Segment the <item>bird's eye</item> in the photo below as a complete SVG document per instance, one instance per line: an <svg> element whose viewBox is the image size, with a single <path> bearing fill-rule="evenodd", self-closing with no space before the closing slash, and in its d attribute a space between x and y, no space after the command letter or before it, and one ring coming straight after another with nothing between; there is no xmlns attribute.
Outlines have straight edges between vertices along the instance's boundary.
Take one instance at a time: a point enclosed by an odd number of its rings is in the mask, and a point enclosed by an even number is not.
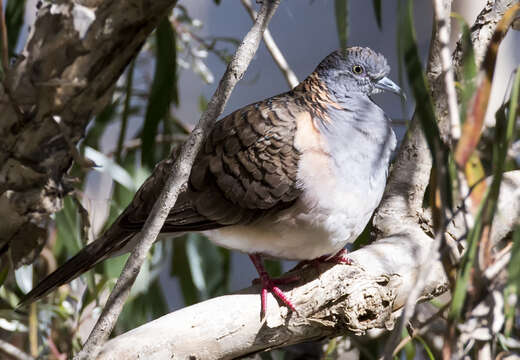
<svg viewBox="0 0 520 360"><path fill-rule="evenodd" d="M355 74L359 75L363 73L364 72L364 68L362 66L358 65L354 65L352 68L352 70Z"/></svg>

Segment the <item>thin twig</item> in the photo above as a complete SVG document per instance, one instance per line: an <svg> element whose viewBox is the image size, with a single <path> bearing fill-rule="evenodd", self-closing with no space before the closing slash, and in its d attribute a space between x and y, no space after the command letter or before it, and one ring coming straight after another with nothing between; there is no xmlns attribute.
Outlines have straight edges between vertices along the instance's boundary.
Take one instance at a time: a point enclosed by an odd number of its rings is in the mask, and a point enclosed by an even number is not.
<svg viewBox="0 0 520 360"><path fill-rule="evenodd" d="M62 124L62 120L60 116L52 116L52 118L59 129L67 144L69 148L71 154L75 162L83 169L89 169L96 166L96 165L93 161L82 156L79 152L74 143L68 134L67 128Z"/></svg>
<svg viewBox="0 0 520 360"><path fill-rule="evenodd" d="M3 6L3 0L0 0L0 29L2 46L1 49L1 56L2 66L4 74L8 71L9 64L8 61L8 49L7 30L4 13Z"/></svg>
<svg viewBox="0 0 520 360"><path fill-rule="evenodd" d="M34 360L34 358L6 341L0 339L0 351L17 360Z"/></svg>
<svg viewBox="0 0 520 360"><path fill-rule="evenodd" d="M237 49L235 54L199 122L182 148L179 157L175 160L172 170L141 231L137 236L137 245L133 250L114 288L109 297L101 315L88 338L83 348L74 359L95 359L112 331L132 286L147 255L161 229L170 210L176 202L179 192L188 179L191 167L206 135L214 122L221 114L234 86L241 79L258 48L261 36L279 4L279 0L265 0L254 24Z"/></svg>
<svg viewBox="0 0 520 360"><path fill-rule="evenodd" d="M439 310L423 322L418 325L410 334L410 335L403 339L395 349L392 356L397 356L398 353L411 341L418 336L421 336L428 331L429 331L431 322L436 319L443 314L443 312L448 308L449 304L449 303L443 305Z"/></svg>
<svg viewBox="0 0 520 360"><path fill-rule="evenodd" d="M447 103L448 117L450 124L451 141L457 141L460 137L460 131L461 133L457 97L455 87L454 74L449 46L450 34L449 18L447 13L443 10L444 7L441 0L432 0L434 10L435 22L439 24L438 33L438 39L440 46L440 63L442 71L444 75L444 80L445 94L447 98Z"/></svg>
<svg viewBox="0 0 520 360"><path fill-rule="evenodd" d="M281 51L275 42L269 30L270 29L266 29L263 35L263 39L266 46L274 61L281 71L285 78L291 89L297 86L299 82L298 78L291 69ZM257 15L253 8L250 0L241 0L242 4L246 9L253 21Z"/></svg>
<svg viewBox="0 0 520 360"><path fill-rule="evenodd" d="M121 123L121 127L117 144L115 155L115 159L116 163L121 164L121 156L123 148L123 143L125 138L127 127L130 110L130 106L132 94L133 77L136 60L134 59L130 64L127 74L126 81L125 94L125 98L123 110Z"/></svg>
<svg viewBox="0 0 520 360"><path fill-rule="evenodd" d="M176 144L181 143L187 140L189 136L182 134L157 134L155 138L155 144L160 144L169 143ZM121 150L126 152L131 151L138 149L142 146L142 142L141 138L135 138L127 141L123 144ZM106 154L107 157L113 157L117 152L113 151Z"/></svg>
<svg viewBox="0 0 520 360"><path fill-rule="evenodd" d="M392 360L394 349L398 346L401 336L402 331L405 325L415 313L417 301L430 274L430 268L434 262L441 258L440 250L445 247L446 239L445 233L449 222L444 220L435 225L434 231L436 235L434 240L430 246L428 253L418 270L418 274L413 287L410 292L400 318L385 346L385 360ZM429 70L437 69L442 67L441 55L444 45L440 36L441 30L449 25L439 20L447 17L451 10L452 0L439 0L438 9L439 15L434 18L433 30L428 67ZM447 197L445 180L447 176L447 169L442 165L436 169L438 182L437 186L432 191L438 192L440 203L440 213L443 218L446 213ZM446 155L439 147L435 147L436 156L439 160L439 164L445 164L442 160ZM442 116L437 110L436 117L439 118ZM449 32L446 28L444 31ZM443 262L446 269L446 264Z"/></svg>
<svg viewBox="0 0 520 360"><path fill-rule="evenodd" d="M37 303L35 302L30 305L29 322L29 336L30 352L33 357L38 357L38 320Z"/></svg>

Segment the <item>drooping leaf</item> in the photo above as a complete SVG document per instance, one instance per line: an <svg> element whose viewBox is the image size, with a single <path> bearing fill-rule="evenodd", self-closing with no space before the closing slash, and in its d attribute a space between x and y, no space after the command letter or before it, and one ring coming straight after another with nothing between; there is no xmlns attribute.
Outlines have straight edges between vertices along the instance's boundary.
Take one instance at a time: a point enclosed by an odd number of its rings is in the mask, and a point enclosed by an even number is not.
<svg viewBox="0 0 520 360"><path fill-rule="evenodd" d="M451 180L449 177L448 150L441 139L440 134L435 115L434 107L428 82L422 66L417 43L413 18L413 0L408 0L407 6L401 6L400 22L399 26L400 46L404 60L405 69L416 101L416 116L418 116L421 126L431 153L433 162L430 185L431 202L434 226L437 230L443 221L443 207L452 208Z"/></svg>
<svg viewBox="0 0 520 360"><path fill-rule="evenodd" d="M189 234L186 249L186 253L194 285L196 286L201 300L205 300L226 293L228 289L227 279L224 272L224 260L216 245L211 242L204 236L197 234Z"/></svg>
<svg viewBox="0 0 520 360"><path fill-rule="evenodd" d="M177 80L176 69L176 47L174 30L168 18L166 16L156 29L156 40L157 44L155 72L150 94L146 110L145 119L141 136L142 142L142 151L141 153L142 163L151 170L155 164L155 139L157 134L160 121L165 119L166 114L168 113L172 102L178 104Z"/></svg>
<svg viewBox="0 0 520 360"><path fill-rule="evenodd" d="M506 287L504 291L505 307L505 314L506 318L504 335L510 337L514 326L516 313L519 312L517 304L519 303L520 295L520 227L516 227L513 234L513 246L511 252L511 258L508 267L508 278Z"/></svg>
<svg viewBox="0 0 520 360"><path fill-rule="evenodd" d="M399 31L401 43L401 49L404 60L405 68L417 104L416 111L418 115L430 150L432 154L434 165L438 162L436 149L439 148L440 133L436 122L434 108L428 81L424 73L418 49L413 18L413 1L408 0L407 6L402 7L401 22L400 20Z"/></svg>
<svg viewBox="0 0 520 360"><path fill-rule="evenodd" d="M487 49L477 80L477 88L470 102L465 120L463 125L461 137L456 147L455 154L455 158L456 162L461 169L465 168L466 163L475 149L480 139L483 123L489 100L491 88L499 46L507 31L515 17L516 12L520 9L520 3L517 3L507 10L498 24Z"/></svg>
<svg viewBox="0 0 520 360"><path fill-rule="evenodd" d="M459 320L467 295L467 291L469 283L479 246L485 251L488 245L489 229L496 211L497 203L507 154L507 150L512 142L514 134L515 124L518 108L518 98L520 94L520 66L518 66L509 103L509 110L507 120L504 111L504 106L497 112L495 139L493 151L493 178L491 184L488 188L483 200L480 205L475 217L474 226L470 231L467 238L468 248L462 260L458 276L448 317L453 321Z"/></svg>
<svg viewBox="0 0 520 360"><path fill-rule="evenodd" d="M109 174L112 179L120 184L133 191L137 191L138 185L134 181L132 177L124 168L117 164L111 159L107 157L102 153L94 149L87 146L85 149L85 157L95 162L97 166L95 169L97 171Z"/></svg>
<svg viewBox="0 0 520 360"><path fill-rule="evenodd" d="M403 350L407 360L411 360L415 359L416 352L415 350L415 346L413 342L414 341L410 341L404 346ZM403 339L407 338L409 334L406 328L403 328L401 337Z"/></svg>
<svg viewBox="0 0 520 360"><path fill-rule="evenodd" d="M264 266L267 272L269 273L271 277L277 277L281 275L283 271L281 261L277 260L269 259L264 259Z"/></svg>
<svg viewBox="0 0 520 360"><path fill-rule="evenodd" d="M375 14L376 21L378 26L381 31L382 29L382 5L381 0L373 0L374 16Z"/></svg>
<svg viewBox="0 0 520 360"><path fill-rule="evenodd" d="M349 25L348 16L348 0L335 0L335 8L336 24L338 35L339 40L340 48L344 49L347 47L348 39L348 29Z"/></svg>
<svg viewBox="0 0 520 360"><path fill-rule="evenodd" d="M119 334L125 332L143 324L153 319L155 319L167 313L168 309L161 287L158 280L156 280L151 283L146 292L140 294L125 305L116 325L115 334Z"/></svg>
<svg viewBox="0 0 520 360"><path fill-rule="evenodd" d="M434 357L433 353L428 345L421 336L416 336L416 338L422 345L424 349L425 350L429 360L435 360L435 355Z"/></svg>
<svg viewBox="0 0 520 360"><path fill-rule="evenodd" d="M463 17L458 14L452 14L452 17L458 20L461 28L461 40L460 40L462 48L461 73L462 77L459 81L460 94L459 99L461 109L460 113L460 117L463 121L466 117L468 103L475 91L475 81L478 70L476 63L474 50L472 41L471 40L471 34L469 26Z"/></svg>
<svg viewBox="0 0 520 360"><path fill-rule="evenodd" d="M13 53L16 46L21 28L23 24L25 7L26 0L8 0L5 9L5 18L8 40L8 52L10 57Z"/></svg>
<svg viewBox="0 0 520 360"><path fill-rule="evenodd" d="M100 146L99 142L107 127L114 119L117 112L118 100L107 105L96 117L89 128L83 144L91 147L99 150Z"/></svg>
<svg viewBox="0 0 520 360"><path fill-rule="evenodd" d="M62 210L56 214L55 220L57 231L57 236L55 245L53 250L56 256L60 257L64 260L79 251L82 246L79 227L79 218L76 204L71 197L65 197Z"/></svg>
<svg viewBox="0 0 520 360"><path fill-rule="evenodd" d="M125 140L127 130L128 122L131 110L131 104L133 85L133 79L136 61L136 59L133 59L128 67L127 72L126 78L125 93L125 97L121 119L121 125L118 138L116 151L115 152L115 159L117 163L121 163L121 157L123 149L123 144Z"/></svg>
<svg viewBox="0 0 520 360"><path fill-rule="evenodd" d="M199 297L198 292L191 275L189 264L186 254L187 235L180 238L177 238L173 241L174 245L173 254L171 264L171 276L175 276L178 277L181 290L186 305L191 305L199 301Z"/></svg>
<svg viewBox="0 0 520 360"><path fill-rule="evenodd" d="M2 286L9 273L9 268L8 264L3 264L5 265L0 268L0 287Z"/></svg>

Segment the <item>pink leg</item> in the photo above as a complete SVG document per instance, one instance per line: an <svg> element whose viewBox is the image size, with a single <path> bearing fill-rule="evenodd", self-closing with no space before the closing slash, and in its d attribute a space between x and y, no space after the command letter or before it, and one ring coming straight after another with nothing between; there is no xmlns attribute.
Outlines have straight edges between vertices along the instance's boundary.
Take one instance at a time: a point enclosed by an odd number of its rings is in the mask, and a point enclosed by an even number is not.
<svg viewBox="0 0 520 360"><path fill-rule="evenodd" d="M262 285L261 300L261 311L265 316L267 305L267 290L274 294L273 295L279 299L288 307L293 311L297 312L293 304L283 292L277 285L287 284L292 283L299 280L299 277L295 276L286 278L274 279L271 278L263 266L263 262L260 255L256 254L250 254L249 256L255 267L259 275L260 281Z"/></svg>

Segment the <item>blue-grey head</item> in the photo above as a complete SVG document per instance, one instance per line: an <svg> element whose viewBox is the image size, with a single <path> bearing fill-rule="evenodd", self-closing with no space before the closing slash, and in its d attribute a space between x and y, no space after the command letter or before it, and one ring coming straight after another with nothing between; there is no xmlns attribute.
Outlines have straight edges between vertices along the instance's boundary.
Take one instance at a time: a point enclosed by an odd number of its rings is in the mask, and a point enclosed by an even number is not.
<svg viewBox="0 0 520 360"><path fill-rule="evenodd" d="M382 55L366 47L349 47L351 48L337 50L326 57L316 68L316 72L320 79L325 82L329 91L339 100L345 97L350 97L356 94L369 96L384 91L389 91L403 96L401 89L392 81L387 76L390 71L386 58Z"/></svg>

